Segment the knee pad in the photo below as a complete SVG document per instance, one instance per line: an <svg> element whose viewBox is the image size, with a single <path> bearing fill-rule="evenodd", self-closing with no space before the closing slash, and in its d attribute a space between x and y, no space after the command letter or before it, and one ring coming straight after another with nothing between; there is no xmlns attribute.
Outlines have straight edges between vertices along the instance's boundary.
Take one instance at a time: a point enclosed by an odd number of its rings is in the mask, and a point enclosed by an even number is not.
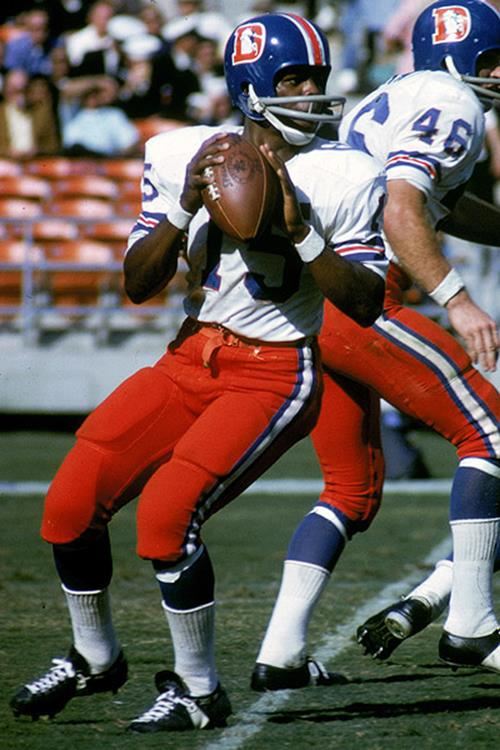
<svg viewBox="0 0 500 750"><path fill-rule="evenodd" d="M105 514L98 498L98 487L102 473L103 455L82 441L78 441L66 457L53 480L46 497L41 528L42 539L53 544L66 544L76 541L91 529L102 533L110 516Z"/></svg>

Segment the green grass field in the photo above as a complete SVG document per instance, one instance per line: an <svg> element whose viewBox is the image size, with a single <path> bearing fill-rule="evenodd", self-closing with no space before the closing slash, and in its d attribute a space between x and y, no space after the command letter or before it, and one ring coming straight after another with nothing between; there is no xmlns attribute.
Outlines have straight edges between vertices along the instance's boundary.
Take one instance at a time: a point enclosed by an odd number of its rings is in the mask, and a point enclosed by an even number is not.
<svg viewBox="0 0 500 750"><path fill-rule="evenodd" d="M227 729L176 735L130 735L123 732L129 721L149 706L154 696L153 678L155 671L171 666L171 652L156 585L149 566L134 555L134 504L121 511L111 525L116 570L112 590L116 625L129 658L130 680L117 696L102 695L74 700L53 721L14 719L8 707L9 696L24 681L44 671L54 656L64 655L71 641L65 607L53 569L50 548L38 539L42 502L41 495L0 495L1 625L0 749L5 750L124 750L172 748L179 750L303 750L313 747L371 750L451 750L457 748L498 749L500 688L499 676L468 668L454 673L437 661L437 644L442 626L438 622L400 647L388 662L379 663L363 655L353 638L356 626L426 573L431 552L447 538L447 496L386 494L381 512L369 532L350 543L316 612L311 632L311 652L320 656L331 670L344 672L350 681L343 686L259 695L249 691L249 677L279 583L283 555L292 530L315 496L260 495L248 493L207 523L205 537L216 569L218 610L218 665L235 710ZM73 439L64 434L10 432L0 435L0 481L48 481ZM310 446L305 441L283 458L265 478L320 478ZM421 432L414 437L421 442L436 477L450 477L455 459L447 444Z"/></svg>

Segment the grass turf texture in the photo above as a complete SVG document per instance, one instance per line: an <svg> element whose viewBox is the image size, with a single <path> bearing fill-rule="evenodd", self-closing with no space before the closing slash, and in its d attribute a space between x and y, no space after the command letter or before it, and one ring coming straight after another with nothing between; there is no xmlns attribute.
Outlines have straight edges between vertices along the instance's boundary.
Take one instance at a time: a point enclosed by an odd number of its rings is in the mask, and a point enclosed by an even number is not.
<svg viewBox="0 0 500 750"><path fill-rule="evenodd" d="M187 750L262 750L266 748L304 750L310 746L370 750L412 750L470 748L498 748L500 689L498 675L467 668L454 673L437 661L437 644L442 627L439 622L401 646L387 662L379 663L364 655L355 642L350 640L326 663L331 670L344 672L350 679L349 685L260 696L249 690L249 677L279 584L282 560L290 534L315 497L244 495L206 524L205 536L217 575L217 651L220 674L236 711L227 730L167 735L136 736L123 733L129 721L148 707L154 697L153 676L157 670L172 667L172 656L157 589L149 564L135 557L134 503L119 513L111 525L115 564L112 593L116 625L130 662L130 682L114 697L108 694L73 700L53 721L14 719L7 704L16 687L47 669L53 657L66 654L70 636L65 606L53 569L50 547L38 539L42 497L0 496L1 574L0 717L2 750L84 750L141 748ZM311 629L311 652L336 643L336 627L347 624L350 635L360 622L356 612L392 582L424 575L428 567L420 563L447 534L447 497L387 495L381 511L369 532L354 539L342 558L316 612ZM48 481L73 439L65 434L11 433L0 435L0 475L3 481ZM303 442L280 461L265 477L319 478L309 442ZM436 477L450 476L454 465L453 453L443 441L419 432L416 436Z"/></svg>

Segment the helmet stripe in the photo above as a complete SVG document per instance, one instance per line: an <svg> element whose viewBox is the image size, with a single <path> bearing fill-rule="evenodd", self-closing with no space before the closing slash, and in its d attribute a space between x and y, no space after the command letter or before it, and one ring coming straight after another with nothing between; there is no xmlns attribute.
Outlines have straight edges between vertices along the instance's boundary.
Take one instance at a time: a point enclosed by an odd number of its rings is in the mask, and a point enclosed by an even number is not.
<svg viewBox="0 0 500 750"><path fill-rule="evenodd" d="M302 34L306 45L310 65L323 65L327 64L327 56L323 45L322 40L314 26L306 20L295 14L283 14L288 18L296 25Z"/></svg>

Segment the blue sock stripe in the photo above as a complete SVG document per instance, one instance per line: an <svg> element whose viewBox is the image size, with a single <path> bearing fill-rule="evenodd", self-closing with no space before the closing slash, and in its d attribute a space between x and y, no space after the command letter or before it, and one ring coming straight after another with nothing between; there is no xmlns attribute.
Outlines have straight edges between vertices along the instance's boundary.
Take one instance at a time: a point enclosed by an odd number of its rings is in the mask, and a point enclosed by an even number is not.
<svg viewBox="0 0 500 750"><path fill-rule="evenodd" d="M500 461L487 461L483 459L465 459L459 465L455 473L452 488L450 503L450 521L492 519L500 517L500 478L499 473Z"/></svg>
<svg viewBox="0 0 500 750"><path fill-rule="evenodd" d="M179 611L194 610L214 601L214 591L215 585L213 568L207 551L204 547L202 553L194 553L192 564L187 567L182 567L177 564L170 567L160 561L153 561L153 565L160 588L163 601L168 609Z"/></svg>
<svg viewBox="0 0 500 750"><path fill-rule="evenodd" d="M323 515L313 511L303 519L297 528L291 540L287 554L287 560L302 562L318 566L331 572L334 568L346 544L345 534L341 532L338 525L329 520Z"/></svg>

